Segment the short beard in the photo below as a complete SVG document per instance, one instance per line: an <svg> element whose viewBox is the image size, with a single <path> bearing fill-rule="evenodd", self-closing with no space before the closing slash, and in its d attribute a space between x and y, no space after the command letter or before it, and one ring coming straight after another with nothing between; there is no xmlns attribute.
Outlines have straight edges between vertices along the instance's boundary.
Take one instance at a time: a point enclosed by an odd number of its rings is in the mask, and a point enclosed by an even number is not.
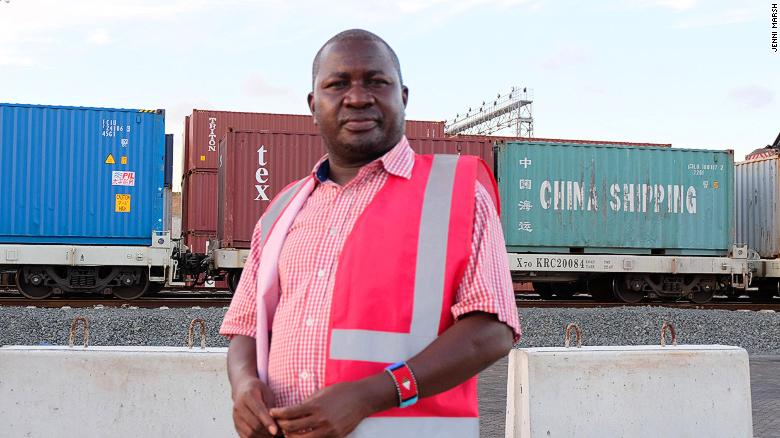
<svg viewBox="0 0 780 438"><path fill-rule="evenodd" d="M382 131L377 130L366 136L349 140L339 142L338 150L338 155L343 158L353 162L370 162L382 156L390 150L399 142L403 135L403 129L404 123L403 118L386 137Z"/></svg>

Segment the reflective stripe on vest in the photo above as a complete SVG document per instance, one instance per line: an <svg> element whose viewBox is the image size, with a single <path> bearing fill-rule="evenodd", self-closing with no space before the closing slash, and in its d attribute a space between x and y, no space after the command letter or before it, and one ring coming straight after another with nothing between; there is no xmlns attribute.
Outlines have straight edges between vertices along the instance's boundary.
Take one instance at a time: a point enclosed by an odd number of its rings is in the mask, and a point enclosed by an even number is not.
<svg viewBox="0 0 780 438"><path fill-rule="evenodd" d="M348 438L387 438L410 437L441 438L473 438L479 436L479 419L475 417L370 417L364 419Z"/></svg>
<svg viewBox="0 0 780 438"><path fill-rule="evenodd" d="M298 192L298 191L308 178L304 178L289 186L288 189L277 195L261 218L261 247L265 244L272 226L277 220L291 200L294 194Z"/></svg>
<svg viewBox="0 0 780 438"><path fill-rule="evenodd" d="M331 336L330 358L337 360L352 360L385 363L391 363L401 359L411 358L430 344L438 335L443 299L448 238L451 201L455 175L458 159L458 155L434 155L423 199L417 252L412 317L410 333L404 333L361 330L332 329Z"/></svg>

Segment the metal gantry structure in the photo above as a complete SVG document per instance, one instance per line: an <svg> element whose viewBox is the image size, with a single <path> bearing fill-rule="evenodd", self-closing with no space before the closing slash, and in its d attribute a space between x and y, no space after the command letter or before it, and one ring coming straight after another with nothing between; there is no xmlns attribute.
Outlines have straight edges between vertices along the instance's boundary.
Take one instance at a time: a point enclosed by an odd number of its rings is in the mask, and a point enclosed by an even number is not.
<svg viewBox="0 0 780 438"><path fill-rule="evenodd" d="M533 137L533 117L532 113L533 91L523 87L512 87L508 93L499 94L492 101L483 101L478 107L470 107L465 114L458 114L451 120L445 121L445 134L450 135L464 134L471 135L490 135L505 129L514 129L514 136L529 138Z"/></svg>

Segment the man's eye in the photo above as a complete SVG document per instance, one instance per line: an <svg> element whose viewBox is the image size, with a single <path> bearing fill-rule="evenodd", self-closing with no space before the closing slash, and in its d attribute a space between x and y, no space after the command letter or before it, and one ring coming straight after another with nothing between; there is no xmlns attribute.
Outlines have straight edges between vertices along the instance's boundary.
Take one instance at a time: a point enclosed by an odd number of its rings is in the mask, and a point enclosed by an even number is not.
<svg viewBox="0 0 780 438"><path fill-rule="evenodd" d="M343 80L339 81L336 81L330 82L326 84L326 88L338 88L347 86L347 81Z"/></svg>
<svg viewBox="0 0 780 438"><path fill-rule="evenodd" d="M369 84L374 85L387 85L389 82L387 80L379 78L373 78L369 80Z"/></svg>

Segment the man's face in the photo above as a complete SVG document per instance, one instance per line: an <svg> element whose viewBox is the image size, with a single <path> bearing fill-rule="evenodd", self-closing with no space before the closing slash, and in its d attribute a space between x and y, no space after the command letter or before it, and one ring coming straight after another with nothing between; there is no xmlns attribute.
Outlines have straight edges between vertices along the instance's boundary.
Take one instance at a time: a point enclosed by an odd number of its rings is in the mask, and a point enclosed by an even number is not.
<svg viewBox="0 0 780 438"><path fill-rule="evenodd" d="M313 92L308 95L309 105L331 154L336 155L343 160L361 162L379 157L396 144L404 133L404 111L407 101L408 91L401 83L388 51L382 44L370 40L352 39L329 44L321 54L319 69L314 81Z"/></svg>

